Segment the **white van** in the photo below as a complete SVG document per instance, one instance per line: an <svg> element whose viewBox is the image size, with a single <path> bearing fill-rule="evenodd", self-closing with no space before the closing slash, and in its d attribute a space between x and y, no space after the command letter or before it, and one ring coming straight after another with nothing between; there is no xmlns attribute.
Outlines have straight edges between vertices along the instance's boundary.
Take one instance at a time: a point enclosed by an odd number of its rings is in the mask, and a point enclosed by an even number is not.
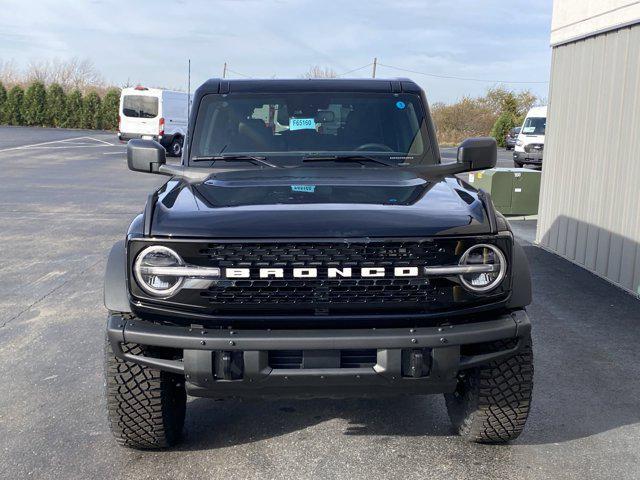
<svg viewBox="0 0 640 480"><path fill-rule="evenodd" d="M515 167L521 167L526 164L542 165L547 113L547 106L532 107L527 114L517 138L514 150L513 157Z"/></svg>
<svg viewBox="0 0 640 480"><path fill-rule="evenodd" d="M138 86L134 88L124 88L121 93L119 113L119 128L118 137L122 142L137 138L146 138L155 140L162 144L170 155L181 156L183 144L187 129L188 94L181 92Z"/></svg>

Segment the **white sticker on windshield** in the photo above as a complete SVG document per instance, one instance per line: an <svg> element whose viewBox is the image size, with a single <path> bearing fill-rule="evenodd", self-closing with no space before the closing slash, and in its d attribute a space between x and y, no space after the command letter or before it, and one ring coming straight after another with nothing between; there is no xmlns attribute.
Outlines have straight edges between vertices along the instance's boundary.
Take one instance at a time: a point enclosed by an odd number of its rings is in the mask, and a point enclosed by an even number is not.
<svg viewBox="0 0 640 480"><path fill-rule="evenodd" d="M523 133L533 133L535 130L535 126L530 126L532 127L524 127L522 130Z"/></svg>
<svg viewBox="0 0 640 480"><path fill-rule="evenodd" d="M290 118L289 125L289 130L295 130L310 129L315 130L316 126L314 118Z"/></svg>

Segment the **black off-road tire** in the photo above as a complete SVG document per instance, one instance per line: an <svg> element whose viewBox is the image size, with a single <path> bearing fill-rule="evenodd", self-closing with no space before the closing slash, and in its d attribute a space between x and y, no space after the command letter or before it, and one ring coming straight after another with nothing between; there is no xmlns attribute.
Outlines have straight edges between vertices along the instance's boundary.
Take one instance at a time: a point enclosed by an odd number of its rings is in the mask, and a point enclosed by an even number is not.
<svg viewBox="0 0 640 480"><path fill-rule="evenodd" d="M110 344L107 340L105 350L105 371L107 406L110 429L119 444L127 447L146 450L166 448L175 445L180 439L184 423L186 404L186 396L183 376L157 370L121 360L114 355ZM144 355L144 348L138 345L123 345L123 350L136 355Z"/></svg>
<svg viewBox="0 0 640 480"><path fill-rule="evenodd" d="M504 443L517 438L524 428L530 409L533 386L533 357L530 338L519 340L525 342L523 348L515 355L472 370L461 372L458 379L458 387L454 393L444 395L450 419L458 433L468 441L479 443ZM502 341L491 343L486 351L496 351L512 348L516 341Z"/></svg>

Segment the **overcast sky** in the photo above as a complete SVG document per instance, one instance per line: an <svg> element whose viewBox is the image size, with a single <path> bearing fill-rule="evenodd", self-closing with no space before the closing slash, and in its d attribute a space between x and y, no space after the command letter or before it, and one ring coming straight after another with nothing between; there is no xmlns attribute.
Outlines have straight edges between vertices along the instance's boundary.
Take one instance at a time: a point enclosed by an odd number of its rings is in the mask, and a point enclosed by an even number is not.
<svg viewBox="0 0 640 480"><path fill-rule="evenodd" d="M3 0L3 14L0 18L0 61L15 60L20 67L32 60L77 57L91 59L108 82L121 85L127 82L186 89L187 57L192 59L192 86L196 86L207 78L221 75L223 63L227 61L231 70L252 77L299 77L312 65L327 66L340 74L372 62L374 56L383 64L432 74L505 81L548 81L550 58L549 40L551 1L501 0L357 0L225 0L121 1ZM421 84L431 101L453 101L462 96L481 94L494 83L436 78L379 66L378 77L408 76ZM541 97L547 97L548 83L505 84L516 90L529 89ZM371 76L371 66L345 76Z"/></svg>

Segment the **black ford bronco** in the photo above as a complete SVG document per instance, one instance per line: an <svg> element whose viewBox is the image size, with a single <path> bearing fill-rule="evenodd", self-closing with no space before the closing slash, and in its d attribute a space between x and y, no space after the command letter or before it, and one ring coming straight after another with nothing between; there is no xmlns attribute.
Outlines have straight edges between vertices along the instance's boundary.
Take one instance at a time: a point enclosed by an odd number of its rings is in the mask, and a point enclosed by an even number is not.
<svg viewBox="0 0 640 480"><path fill-rule="evenodd" d="M105 369L108 413L113 434L121 444L137 448L160 448L176 444L183 428L187 394L198 397L331 397L443 393L452 423L461 435L474 442L497 443L515 439L522 431L531 405L533 368L529 319L524 308L532 301L528 262L503 216L495 211L489 195L456 178L457 173L492 168L496 161L496 144L492 138L471 138L460 144L455 163L442 163L425 93L411 80L212 80L196 90L181 164L166 164L164 148L152 140L130 140L126 151L130 170L170 176L168 182L149 195L144 212L132 221L125 239L116 243L110 253L105 280L105 303L108 313Z"/></svg>

